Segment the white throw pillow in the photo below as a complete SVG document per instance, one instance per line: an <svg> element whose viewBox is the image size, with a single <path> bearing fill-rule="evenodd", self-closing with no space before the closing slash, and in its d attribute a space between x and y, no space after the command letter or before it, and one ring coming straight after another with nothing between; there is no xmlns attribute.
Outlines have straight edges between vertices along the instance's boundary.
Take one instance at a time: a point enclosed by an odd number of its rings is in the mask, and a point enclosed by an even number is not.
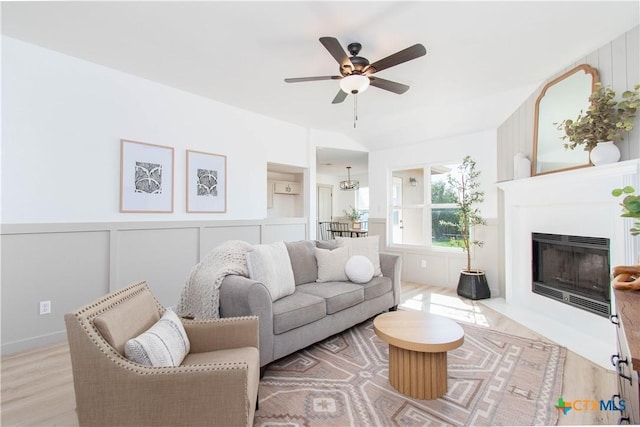
<svg viewBox="0 0 640 427"><path fill-rule="evenodd" d="M379 248L379 236L373 236L358 238L352 238L336 237L341 246L348 248L349 253L349 257L357 255L362 255L367 257L372 262L374 269L374 276L381 276L382 274L380 265Z"/></svg>
<svg viewBox="0 0 640 427"><path fill-rule="evenodd" d="M171 309L167 309L161 319L146 331L137 337L129 340L125 343L124 351L127 358L132 361L143 365L159 367L174 366L179 366L190 350L190 343L181 321L177 315Z"/></svg>
<svg viewBox="0 0 640 427"><path fill-rule="evenodd" d="M318 267L318 277L317 282L342 281L348 281L345 271L345 265L349 257L347 248L339 247L339 248L332 250L316 248L316 255Z"/></svg>
<svg viewBox="0 0 640 427"><path fill-rule="evenodd" d="M372 262L366 257L362 255L355 255L350 258L345 265L345 273L351 282L360 284L369 282L373 278L374 268Z"/></svg>
<svg viewBox="0 0 640 427"><path fill-rule="evenodd" d="M273 302L295 292L295 281L292 267L287 248L284 242L277 242L272 244L254 245L253 251L247 253L247 262L249 273L249 277L264 284L267 288Z"/></svg>

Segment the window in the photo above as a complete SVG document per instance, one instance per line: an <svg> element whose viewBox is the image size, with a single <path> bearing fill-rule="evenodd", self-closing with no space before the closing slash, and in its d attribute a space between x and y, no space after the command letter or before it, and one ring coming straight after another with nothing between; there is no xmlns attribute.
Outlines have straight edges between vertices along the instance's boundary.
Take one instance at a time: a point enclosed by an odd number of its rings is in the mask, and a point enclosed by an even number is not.
<svg viewBox="0 0 640 427"><path fill-rule="evenodd" d="M458 194L447 184L449 173L455 173L458 165L448 165L446 166L434 166L430 168L431 172L431 242L431 246L446 247L458 247L455 243L460 237L457 228L452 225L442 224L445 223L456 223L458 209L456 203L458 199Z"/></svg>
<svg viewBox="0 0 640 427"><path fill-rule="evenodd" d="M364 222L368 221L369 213L369 187L360 187L356 192L356 207L358 211L362 214L361 221Z"/></svg>
<svg viewBox="0 0 640 427"><path fill-rule="evenodd" d="M416 168L393 171L392 178L390 216L390 230L392 244L411 245L426 247L457 247L455 241L458 237L454 226L443 224L443 222L456 222L457 200L457 195L450 187L447 182L448 173L455 173L458 165L454 164L448 165L434 164Z"/></svg>

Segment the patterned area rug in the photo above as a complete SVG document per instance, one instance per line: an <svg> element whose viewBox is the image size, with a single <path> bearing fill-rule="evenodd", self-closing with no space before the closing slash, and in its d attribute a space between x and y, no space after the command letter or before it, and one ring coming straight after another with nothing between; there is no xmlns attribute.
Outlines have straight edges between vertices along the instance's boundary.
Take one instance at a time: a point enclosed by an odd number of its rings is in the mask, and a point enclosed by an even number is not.
<svg viewBox="0 0 640 427"><path fill-rule="evenodd" d="M388 345L374 334L373 321L369 320L351 329L270 364L261 382L259 391L260 405L255 417L255 426L398 426L453 425L491 426L506 425L556 425L559 412L553 407L561 393L566 349L555 344L523 338L461 323L465 331L465 342L461 347L448 353L448 393L437 400L416 400L400 394L388 382Z"/></svg>

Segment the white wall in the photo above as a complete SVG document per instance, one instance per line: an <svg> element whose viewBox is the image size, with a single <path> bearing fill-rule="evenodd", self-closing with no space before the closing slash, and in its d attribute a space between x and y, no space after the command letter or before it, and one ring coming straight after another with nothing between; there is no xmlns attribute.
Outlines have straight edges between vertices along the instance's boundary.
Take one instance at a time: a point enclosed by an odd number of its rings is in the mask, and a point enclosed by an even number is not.
<svg viewBox="0 0 640 427"><path fill-rule="evenodd" d="M2 37L2 223L23 223L232 219L260 219L266 217L266 162L308 167L311 159L307 129L229 106L201 97L13 39ZM120 138L174 147L174 212L170 214L136 214L119 212ZM186 148L227 155L227 212L223 214L187 214L185 207L185 152Z"/></svg>
<svg viewBox="0 0 640 427"><path fill-rule="evenodd" d="M428 141L418 144L369 153L369 184L370 188L371 216L376 217L386 217L388 209L388 199L387 193L390 187L391 169L408 169L412 167L430 163L440 163L444 162L459 163L466 155L470 155L477 163L477 167L481 172L480 181L485 194L485 202L480 206L483 216L487 218L495 218L497 214L497 189L494 185L496 181L496 130L489 130L475 133Z"/></svg>
<svg viewBox="0 0 640 427"><path fill-rule="evenodd" d="M346 173L344 177L329 175L323 175L317 174L317 184L332 185L333 187L333 192L332 217L336 219L345 216L344 210L350 211L350 206L357 207L357 199L355 191L341 191L339 188L339 184L341 180L346 180L347 178ZM352 174L351 178L360 182L360 187L368 187L368 176L360 174Z"/></svg>
<svg viewBox="0 0 640 427"><path fill-rule="evenodd" d="M497 224L497 189L495 185L497 175L496 130L489 130L475 133L428 141L409 146L371 152L369 159L370 218L383 219L388 217L389 193L391 178L391 171L395 169L408 169L430 163L448 162L453 163L461 162L466 155L470 155L476 162L481 173L480 180L482 189L485 193L485 201L480 206L481 214L487 219L488 225L477 230L478 237L485 242L484 248L474 248L472 267L485 270L493 295L498 295L498 266L497 255L498 247ZM452 252L435 249L430 251L416 247L386 247L387 250L403 253L403 280L448 287L456 287L460 270L465 264L464 254L460 252ZM426 267L422 268L422 261L426 261Z"/></svg>

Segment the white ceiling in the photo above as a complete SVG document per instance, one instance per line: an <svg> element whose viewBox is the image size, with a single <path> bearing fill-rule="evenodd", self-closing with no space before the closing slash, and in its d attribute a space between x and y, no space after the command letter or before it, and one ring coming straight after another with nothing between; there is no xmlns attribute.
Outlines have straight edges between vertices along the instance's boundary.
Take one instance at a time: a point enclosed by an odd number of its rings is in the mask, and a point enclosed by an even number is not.
<svg viewBox="0 0 640 427"><path fill-rule="evenodd" d="M368 1L340 2L317 1L127 2L2 2L2 34L20 39L251 111L307 127L342 133L372 150L498 127L544 80L640 23L639 1L629 1L507 2L461 1ZM419 42L427 48L426 56L382 71L375 76L412 86L406 94L398 95L372 87L358 97L358 128L353 127L353 96L339 105L330 104L339 87L335 80L288 84L283 78L338 74L338 64L318 40L321 36L335 36L344 46L356 40L364 46L359 54L372 62Z"/></svg>

